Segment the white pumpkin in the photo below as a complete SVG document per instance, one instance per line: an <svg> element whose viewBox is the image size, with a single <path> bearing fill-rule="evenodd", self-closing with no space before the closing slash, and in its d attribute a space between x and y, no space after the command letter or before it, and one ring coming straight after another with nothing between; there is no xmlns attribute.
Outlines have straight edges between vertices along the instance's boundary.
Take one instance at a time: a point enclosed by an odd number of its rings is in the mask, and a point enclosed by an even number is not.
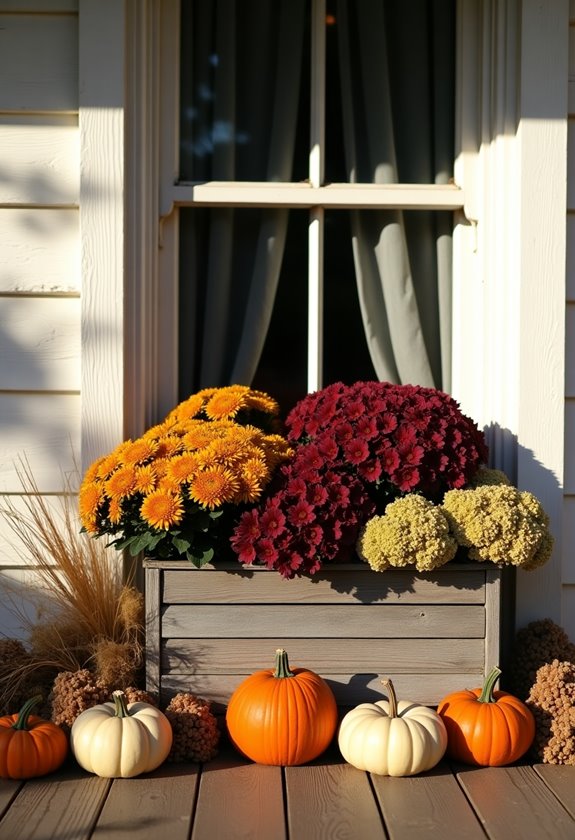
<svg viewBox="0 0 575 840"><path fill-rule="evenodd" d="M167 758L171 748L173 737L171 724L163 712L149 703L141 702L127 704L124 691L113 691L113 701L97 705L82 712L73 723L70 735L70 745L77 762L87 771L106 778L130 778L154 770Z"/></svg>
<svg viewBox="0 0 575 840"><path fill-rule="evenodd" d="M345 760L356 768L380 775L393 776L410 776L433 768L441 759L445 753L447 745L447 731L442 719L433 709L404 700L397 702L392 680L382 680L390 699L357 705L342 718L338 734L338 746Z"/></svg>

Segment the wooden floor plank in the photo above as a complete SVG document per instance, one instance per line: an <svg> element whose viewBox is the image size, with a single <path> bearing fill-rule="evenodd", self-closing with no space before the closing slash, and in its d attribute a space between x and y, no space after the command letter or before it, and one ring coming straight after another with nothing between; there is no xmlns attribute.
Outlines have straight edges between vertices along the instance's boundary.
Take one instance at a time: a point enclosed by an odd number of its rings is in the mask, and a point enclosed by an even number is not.
<svg viewBox="0 0 575 840"><path fill-rule="evenodd" d="M288 825L289 837L295 840L311 839L316 840L337 838L341 840L376 840L386 836L367 774L339 761L328 762L285 768Z"/></svg>
<svg viewBox="0 0 575 840"><path fill-rule="evenodd" d="M485 835L466 798L447 764L441 762L436 768L418 776L398 778L371 775L372 783L379 802L390 840L443 840L450 834L460 840L485 840Z"/></svg>
<svg viewBox="0 0 575 840"><path fill-rule="evenodd" d="M8 779L0 779L0 820L25 782L19 781Z"/></svg>
<svg viewBox="0 0 575 840"><path fill-rule="evenodd" d="M286 836L283 797L282 771L280 767L252 764L232 755L223 756L203 766L191 840L237 840L241 838L253 838L257 840L285 840Z"/></svg>
<svg viewBox="0 0 575 840"><path fill-rule="evenodd" d="M556 798L531 766L518 765L509 767L487 768L458 768L457 777L480 819L490 840L508 840L515 837L524 840L573 840L575 836L575 821Z"/></svg>
<svg viewBox="0 0 575 840"><path fill-rule="evenodd" d="M575 766L554 765L544 764L538 764L534 766L535 772L539 775L562 803L575 820Z"/></svg>
<svg viewBox="0 0 575 840"><path fill-rule="evenodd" d="M5 840L88 840L92 835L92 831L111 784L110 780L90 775L79 769L71 769L59 773L57 777L50 775L41 778L28 780L16 797L7 813L0 822L0 839Z"/></svg>
<svg viewBox="0 0 575 840"><path fill-rule="evenodd" d="M199 766L194 764L165 764L153 774L148 774L135 778L114 780L93 835L93 840L144 840L157 840L162 836L174 840L189 840L199 774Z"/></svg>

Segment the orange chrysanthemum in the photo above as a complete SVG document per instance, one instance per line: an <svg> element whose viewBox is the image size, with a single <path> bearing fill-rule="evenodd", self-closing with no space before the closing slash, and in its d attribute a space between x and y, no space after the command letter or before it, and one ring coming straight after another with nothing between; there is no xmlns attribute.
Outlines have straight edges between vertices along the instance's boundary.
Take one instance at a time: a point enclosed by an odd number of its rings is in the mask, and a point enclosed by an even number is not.
<svg viewBox="0 0 575 840"><path fill-rule="evenodd" d="M277 401L264 392L255 390L251 390L246 401L248 407L270 414L275 415L279 415L279 405Z"/></svg>
<svg viewBox="0 0 575 840"><path fill-rule="evenodd" d="M248 474L244 474L240 479L236 501L246 503L251 503L258 500L262 491L262 482L255 477Z"/></svg>
<svg viewBox="0 0 575 840"><path fill-rule="evenodd" d="M185 447L190 450L202 449L209 445L214 440L217 435L217 430L207 421L194 421L183 439Z"/></svg>
<svg viewBox="0 0 575 840"><path fill-rule="evenodd" d="M123 450L121 454L122 462L127 465L135 465L142 464L154 456L157 450L157 445L154 441L143 438L140 438L135 441L129 441L128 445Z"/></svg>
<svg viewBox="0 0 575 840"><path fill-rule="evenodd" d="M191 497L201 505L213 509L233 500L239 489L239 480L231 471L220 466L209 467L198 474L190 485L189 492Z"/></svg>
<svg viewBox="0 0 575 840"><path fill-rule="evenodd" d="M156 488L157 477L156 468L151 464L147 464L142 466L137 467L135 471L135 482L134 487L136 493L148 494Z"/></svg>
<svg viewBox="0 0 575 840"><path fill-rule="evenodd" d="M174 482L176 486L190 481L197 472L199 468L199 461L196 453L185 453L171 459L166 470L166 478Z"/></svg>
<svg viewBox="0 0 575 840"><path fill-rule="evenodd" d="M105 490L110 499L115 499L119 501L133 494L135 489L136 474L134 466L121 466L111 475L105 483Z"/></svg>
<svg viewBox="0 0 575 840"><path fill-rule="evenodd" d="M79 513L81 522L83 526L89 533L97 533L97 513L104 496L101 485L91 482L84 481L79 492Z"/></svg>
<svg viewBox="0 0 575 840"><path fill-rule="evenodd" d="M107 479L117 468L120 464L116 449L114 451L101 459L97 469L97 477L103 480Z"/></svg>
<svg viewBox="0 0 575 840"><path fill-rule="evenodd" d="M123 513L121 503L118 499L111 499L110 502L108 512L108 518L112 524L117 525L120 521Z"/></svg>
<svg viewBox="0 0 575 840"><path fill-rule="evenodd" d="M233 419L246 404L246 393L250 390L246 387L238 386L236 387L232 386L227 388L223 388L216 392L207 402L204 409L206 415L210 420Z"/></svg>
<svg viewBox="0 0 575 840"><path fill-rule="evenodd" d="M183 447L183 443L181 438L171 433L160 438L158 442L157 455L158 458L167 457L171 457L182 451Z"/></svg>
<svg viewBox="0 0 575 840"><path fill-rule="evenodd" d="M166 419L168 421L176 420L181 421L185 421L194 418L201 412L204 402L204 400L200 394L195 394L190 397L181 403L169 413Z"/></svg>
<svg viewBox="0 0 575 840"><path fill-rule="evenodd" d="M172 526L181 522L184 514L184 510L183 501L180 495L157 489L144 498L140 510L142 518L153 528L167 530Z"/></svg>

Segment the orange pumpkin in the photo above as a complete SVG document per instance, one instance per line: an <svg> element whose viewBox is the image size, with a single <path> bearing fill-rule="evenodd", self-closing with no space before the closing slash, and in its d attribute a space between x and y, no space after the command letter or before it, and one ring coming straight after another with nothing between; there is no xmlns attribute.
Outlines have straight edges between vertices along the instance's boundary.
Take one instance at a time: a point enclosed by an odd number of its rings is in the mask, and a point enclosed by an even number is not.
<svg viewBox="0 0 575 840"><path fill-rule="evenodd" d="M229 735L234 746L247 757L260 764L289 766L302 764L314 759L328 747L337 729L338 719L337 705L332 691L326 682L316 673L304 668L290 668L286 651L279 648L276 652L275 669L267 669L252 674L239 685L231 696L226 713L226 722Z"/></svg>
<svg viewBox="0 0 575 840"><path fill-rule="evenodd" d="M487 677L482 688L457 691L446 696L440 703L437 710L444 722L448 733L447 755L453 759L469 764L484 766L503 766L516 761L527 752L535 737L535 720L529 708L518 698L504 691L494 691L494 686L502 671L495 666Z"/></svg>
<svg viewBox="0 0 575 840"><path fill-rule="evenodd" d="M68 739L64 731L52 722L31 714L31 710L41 700L41 696L35 696L27 701L22 707L19 713L0 717L0 778L25 779L45 775L58 769L63 763L68 753Z"/></svg>

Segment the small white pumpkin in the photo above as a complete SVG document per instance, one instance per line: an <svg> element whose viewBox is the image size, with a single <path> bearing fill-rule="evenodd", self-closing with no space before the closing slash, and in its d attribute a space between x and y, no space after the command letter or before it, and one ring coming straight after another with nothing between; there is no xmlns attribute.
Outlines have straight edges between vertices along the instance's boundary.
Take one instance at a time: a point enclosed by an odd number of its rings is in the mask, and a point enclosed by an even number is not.
<svg viewBox="0 0 575 840"><path fill-rule="evenodd" d="M388 693L388 700L381 700L374 703L363 703L348 712L342 719L338 734L338 746L345 760L356 768L380 775L400 777L413 775L433 768L441 759L445 753L447 745L447 731L442 719L433 709L407 701L397 701L395 691L391 680L381 680Z"/></svg>
<svg viewBox="0 0 575 840"><path fill-rule="evenodd" d="M117 690L112 693L113 701L97 705L82 712L73 723L70 735L70 745L77 762L87 771L106 778L130 778L155 769L167 758L171 748L173 737L171 724L162 711L149 703L141 702L127 704L124 692Z"/></svg>

